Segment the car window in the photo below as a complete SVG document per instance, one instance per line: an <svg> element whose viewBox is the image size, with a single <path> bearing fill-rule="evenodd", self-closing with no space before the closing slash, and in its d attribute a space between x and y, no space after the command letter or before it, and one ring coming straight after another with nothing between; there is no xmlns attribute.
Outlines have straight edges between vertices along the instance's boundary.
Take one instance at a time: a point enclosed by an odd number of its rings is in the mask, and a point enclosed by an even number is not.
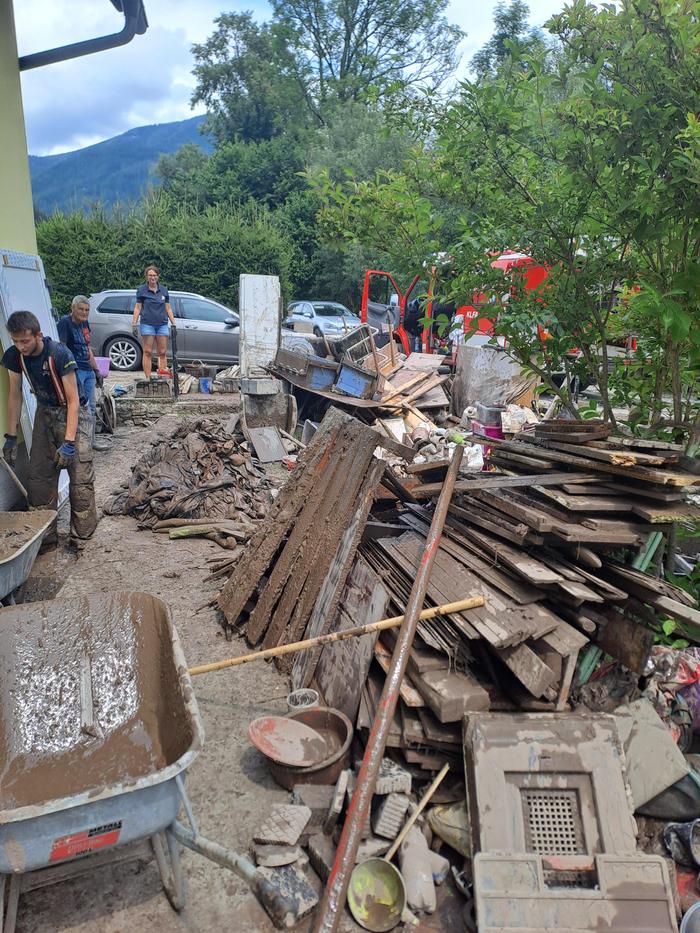
<svg viewBox="0 0 700 933"><path fill-rule="evenodd" d="M99 304L97 309L98 313L106 313L129 314L128 299L126 296L108 296Z"/></svg>
<svg viewBox="0 0 700 933"><path fill-rule="evenodd" d="M237 319L237 315L233 311L214 304L204 299L185 297L181 297L180 302L183 316L187 319L223 323L228 319L232 318Z"/></svg>
<svg viewBox="0 0 700 933"><path fill-rule="evenodd" d="M351 312L342 305L333 303L316 303L312 306L317 315L325 317L340 316L350 316Z"/></svg>

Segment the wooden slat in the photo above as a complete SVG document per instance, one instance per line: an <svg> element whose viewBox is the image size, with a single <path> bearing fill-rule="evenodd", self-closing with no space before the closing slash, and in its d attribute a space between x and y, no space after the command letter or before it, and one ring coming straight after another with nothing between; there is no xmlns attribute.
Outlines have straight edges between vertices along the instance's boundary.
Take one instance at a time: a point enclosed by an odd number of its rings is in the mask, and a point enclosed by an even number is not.
<svg viewBox="0 0 700 933"><path fill-rule="evenodd" d="M574 483L579 482L588 483L595 482L598 478L595 474L590 472L564 472L541 475L504 475L494 476L488 473L481 474L473 479L457 481L455 485L455 493L468 493L476 491L504 488L527 487L536 483L540 485L559 485L563 482ZM425 499L439 496L442 488L442 483L420 485L411 491L416 498Z"/></svg>

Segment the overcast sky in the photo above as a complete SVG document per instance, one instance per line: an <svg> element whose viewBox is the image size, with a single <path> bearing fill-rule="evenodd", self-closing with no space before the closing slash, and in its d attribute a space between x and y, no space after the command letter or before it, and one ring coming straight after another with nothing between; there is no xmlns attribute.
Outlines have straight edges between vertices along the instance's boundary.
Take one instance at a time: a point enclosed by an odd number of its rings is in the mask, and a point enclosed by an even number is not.
<svg viewBox="0 0 700 933"><path fill-rule="evenodd" d="M80 148L140 125L180 120L195 114L189 103L193 88L191 44L204 41L213 30L213 19L223 11L251 9L261 21L267 18L270 9L264 1L234 3L216 0L144 0L150 29L124 47L22 73L22 89L29 149L31 154L49 154ZM108 0L14 0L19 55L119 31L124 20ZM492 12L496 0L452 0L449 16L469 34L462 48L464 61L488 40L492 30ZM538 26L564 5L564 0L530 0L531 22Z"/></svg>

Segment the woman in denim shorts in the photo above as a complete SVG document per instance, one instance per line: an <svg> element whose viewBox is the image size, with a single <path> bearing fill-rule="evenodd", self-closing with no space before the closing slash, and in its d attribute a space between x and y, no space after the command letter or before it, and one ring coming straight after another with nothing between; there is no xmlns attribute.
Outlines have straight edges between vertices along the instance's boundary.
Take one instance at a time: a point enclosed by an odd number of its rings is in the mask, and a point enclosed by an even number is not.
<svg viewBox="0 0 700 933"><path fill-rule="evenodd" d="M155 339L158 360L158 371L167 372L167 355L168 323L169 321L172 334L176 334L176 327L167 289L159 283L159 270L155 265L148 265L144 271L145 281L137 291L132 321L132 328L135 336L141 340L143 352L143 368L146 379L151 377L153 343Z"/></svg>

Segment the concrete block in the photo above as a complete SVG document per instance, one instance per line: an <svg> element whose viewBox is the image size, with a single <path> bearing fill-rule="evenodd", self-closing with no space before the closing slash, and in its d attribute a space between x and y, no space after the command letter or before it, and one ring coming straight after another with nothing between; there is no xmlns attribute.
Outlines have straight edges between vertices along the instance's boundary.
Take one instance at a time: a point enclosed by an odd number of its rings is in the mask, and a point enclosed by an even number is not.
<svg viewBox="0 0 700 933"><path fill-rule="evenodd" d="M254 842L265 844L295 845L305 829L311 817L311 811L309 807L290 804L278 804L273 807L268 817L254 836Z"/></svg>
<svg viewBox="0 0 700 933"><path fill-rule="evenodd" d="M324 824L336 789L331 785L298 784L293 788L291 802L296 805L307 806L311 811L311 817L303 832L308 837L323 831Z"/></svg>
<svg viewBox="0 0 700 933"><path fill-rule="evenodd" d="M331 834L341 814L345 801L350 772L349 770L344 770L340 774L336 783L324 824L324 833Z"/></svg>
<svg viewBox="0 0 700 933"><path fill-rule="evenodd" d="M295 862L294 864L276 868L268 868L262 867L258 868L258 873L267 879L280 891L283 896L292 900L295 905L294 914L299 920L309 913L318 903L318 896L305 873Z"/></svg>
<svg viewBox="0 0 700 933"><path fill-rule="evenodd" d="M389 840L370 836L368 838L361 841L359 845L356 857L356 864L374 857L381 857L389 850L391 843Z"/></svg>
<svg viewBox="0 0 700 933"><path fill-rule="evenodd" d="M259 844L254 844L251 848L251 852L257 865L270 868L277 867L281 867L297 861L302 854L302 849L297 845Z"/></svg>
<svg viewBox="0 0 700 933"><path fill-rule="evenodd" d="M389 793L380 800L372 819L372 827L376 835L391 839L395 839L404 823L410 800L405 794Z"/></svg>
<svg viewBox="0 0 700 933"><path fill-rule="evenodd" d="M336 850L336 846L329 835L322 833L317 833L309 838L308 848L308 852L311 865L321 879L325 882L329 876L335 856Z"/></svg>

